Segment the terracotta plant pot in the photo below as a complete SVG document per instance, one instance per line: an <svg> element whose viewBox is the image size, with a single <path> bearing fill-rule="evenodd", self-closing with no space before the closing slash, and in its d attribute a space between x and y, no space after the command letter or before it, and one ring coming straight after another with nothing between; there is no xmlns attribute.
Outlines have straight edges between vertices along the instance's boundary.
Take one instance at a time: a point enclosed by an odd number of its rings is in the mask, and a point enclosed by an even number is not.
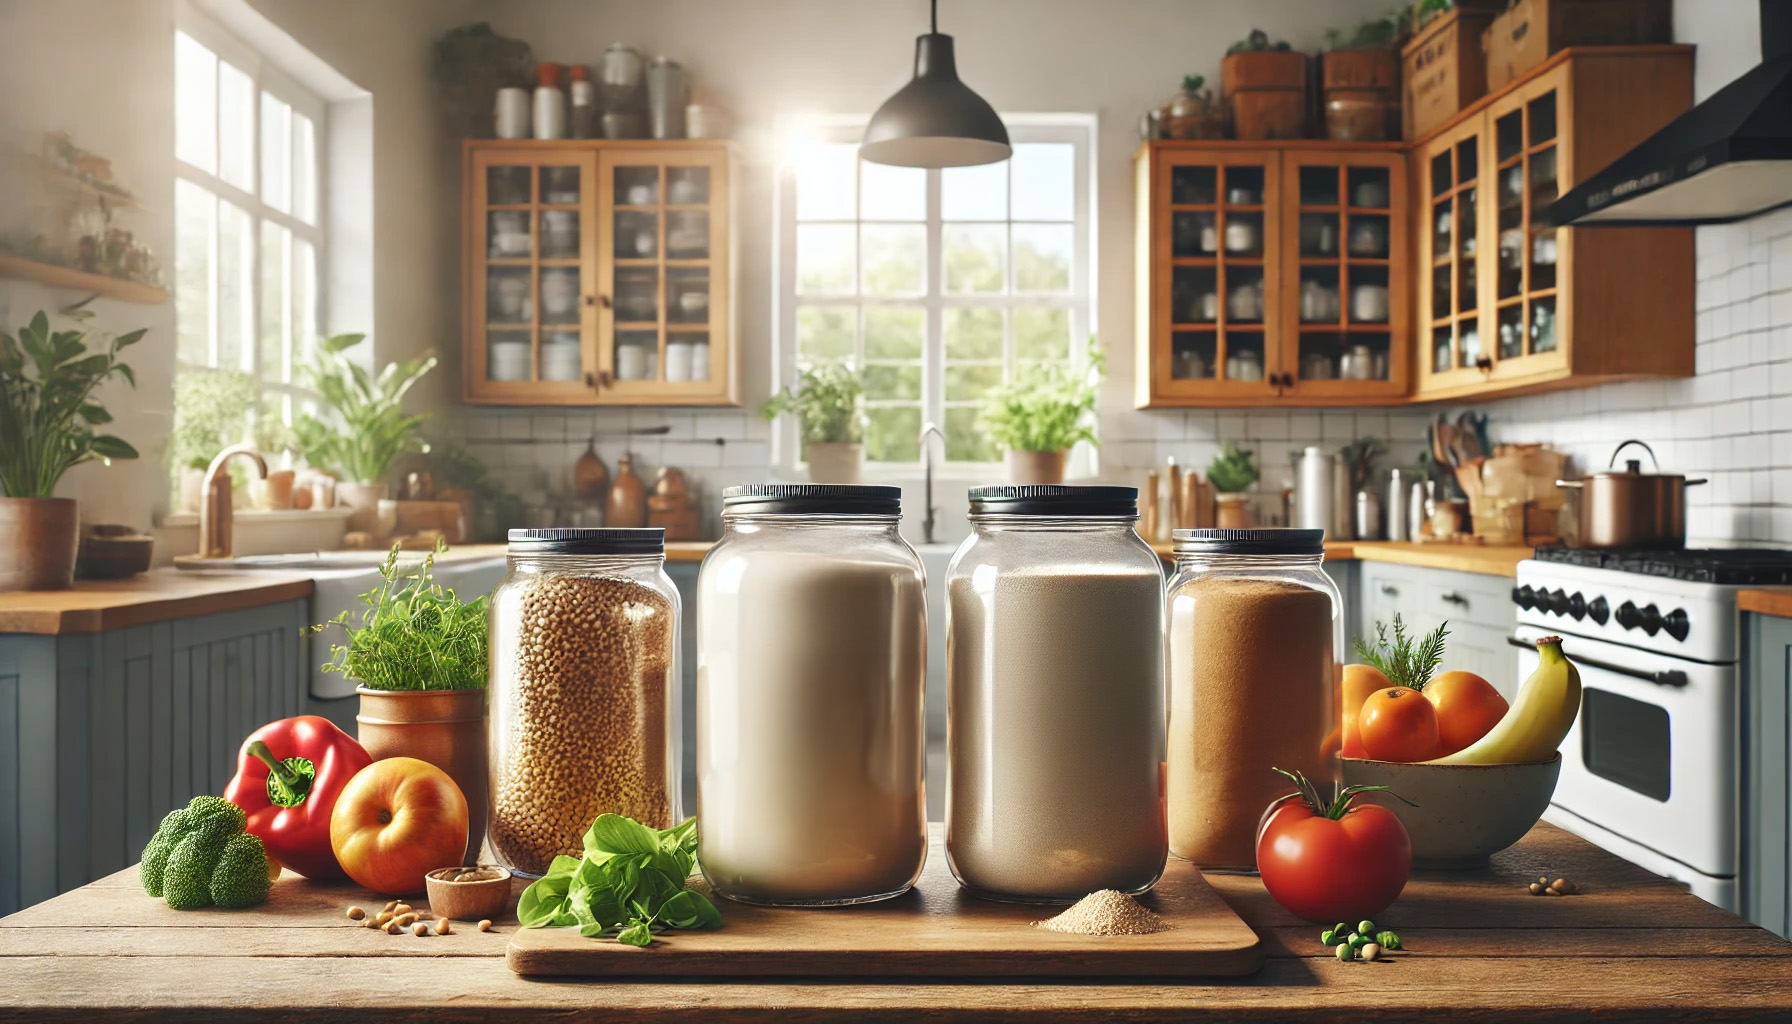
<svg viewBox="0 0 1792 1024"><path fill-rule="evenodd" d="M72 582L79 540L77 500L69 498L24 498L0 497L0 591L66 589Z"/></svg>
<svg viewBox="0 0 1792 1024"><path fill-rule="evenodd" d="M1008 450L1004 456L1009 483L1017 485L1036 484L1056 484L1063 482L1065 454L1064 450L1040 451Z"/></svg>
<svg viewBox="0 0 1792 1024"><path fill-rule="evenodd" d="M863 445L856 443L810 443L806 449L810 478L813 483L846 484L856 484L860 482L863 459Z"/></svg>
<svg viewBox="0 0 1792 1024"><path fill-rule="evenodd" d="M352 532L376 533L379 527L379 503L388 497L388 487L384 482L368 483L352 483L344 481L336 483L335 492L337 503L353 510L347 528Z"/></svg>
<svg viewBox="0 0 1792 1024"><path fill-rule="evenodd" d="M486 691L482 689L420 691L382 691L357 686L361 706L357 716L358 740L374 760L403 756L417 758L444 770L461 789L469 807L469 838L462 864L475 864L485 833L488 802L486 715Z"/></svg>
<svg viewBox="0 0 1792 1024"><path fill-rule="evenodd" d="M1248 494L1240 493L1221 493L1216 496L1216 527L1221 528L1245 529L1255 527L1255 509Z"/></svg>

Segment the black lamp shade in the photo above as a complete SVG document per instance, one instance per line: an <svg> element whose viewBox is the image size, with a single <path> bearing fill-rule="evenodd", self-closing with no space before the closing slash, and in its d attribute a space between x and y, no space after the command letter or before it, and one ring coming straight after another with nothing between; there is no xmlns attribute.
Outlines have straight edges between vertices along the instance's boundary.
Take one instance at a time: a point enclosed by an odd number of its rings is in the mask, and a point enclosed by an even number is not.
<svg viewBox="0 0 1792 1024"><path fill-rule="evenodd" d="M859 152L862 159L888 165L937 168L989 164L1009 158L1012 150L1004 124L991 106L957 77L952 36L932 32L917 38L914 79L881 105L869 122Z"/></svg>

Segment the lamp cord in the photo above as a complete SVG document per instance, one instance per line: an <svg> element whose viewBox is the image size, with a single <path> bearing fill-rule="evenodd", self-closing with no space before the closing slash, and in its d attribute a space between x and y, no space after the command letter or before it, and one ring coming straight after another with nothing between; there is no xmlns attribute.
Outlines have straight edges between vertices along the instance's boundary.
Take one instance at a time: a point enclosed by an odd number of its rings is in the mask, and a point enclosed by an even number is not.
<svg viewBox="0 0 1792 1024"><path fill-rule="evenodd" d="M931 34L938 34L938 25L937 18L938 0L931 0Z"/></svg>

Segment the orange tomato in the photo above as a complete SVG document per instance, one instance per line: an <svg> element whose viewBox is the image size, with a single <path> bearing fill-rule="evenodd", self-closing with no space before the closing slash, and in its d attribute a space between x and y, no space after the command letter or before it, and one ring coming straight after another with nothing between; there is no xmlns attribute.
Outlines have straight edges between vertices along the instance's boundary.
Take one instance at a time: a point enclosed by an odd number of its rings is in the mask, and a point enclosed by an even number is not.
<svg viewBox="0 0 1792 1024"><path fill-rule="evenodd" d="M1342 757L1363 758L1370 756L1363 747L1359 729L1360 713L1369 695L1392 685L1388 678L1376 668L1362 664L1353 664L1343 667L1340 694L1340 705L1342 728Z"/></svg>
<svg viewBox="0 0 1792 1024"><path fill-rule="evenodd" d="M352 880L380 894L399 896L423 891L426 871L461 863L469 834L469 811L466 799L452 779L440 769L416 758L398 757L375 761L355 775L340 793L330 819L331 846L341 866Z"/></svg>
<svg viewBox="0 0 1792 1024"><path fill-rule="evenodd" d="M1364 703L1359 713L1358 722L1362 743L1369 756L1378 760L1401 762L1419 762L1438 756L1438 719L1436 709L1418 690L1396 686L1375 691Z"/></svg>
<svg viewBox="0 0 1792 1024"><path fill-rule="evenodd" d="M1437 711L1439 745L1434 757L1441 757L1464 749L1484 736L1508 711L1508 702L1487 680L1471 672L1456 670L1439 674L1426 684L1423 694Z"/></svg>

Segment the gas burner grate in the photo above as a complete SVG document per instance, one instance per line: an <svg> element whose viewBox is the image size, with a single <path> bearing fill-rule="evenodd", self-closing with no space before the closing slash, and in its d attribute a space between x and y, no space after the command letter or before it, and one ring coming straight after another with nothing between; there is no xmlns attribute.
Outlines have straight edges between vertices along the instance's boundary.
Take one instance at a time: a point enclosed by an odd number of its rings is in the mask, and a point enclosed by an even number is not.
<svg viewBox="0 0 1792 1024"><path fill-rule="evenodd" d="M1737 548L1638 550L1633 551L1582 549L1562 547L1539 547L1533 557L1541 561L1621 571L1693 582L1727 585L1771 585L1792 584L1792 549L1747 549Z"/></svg>

